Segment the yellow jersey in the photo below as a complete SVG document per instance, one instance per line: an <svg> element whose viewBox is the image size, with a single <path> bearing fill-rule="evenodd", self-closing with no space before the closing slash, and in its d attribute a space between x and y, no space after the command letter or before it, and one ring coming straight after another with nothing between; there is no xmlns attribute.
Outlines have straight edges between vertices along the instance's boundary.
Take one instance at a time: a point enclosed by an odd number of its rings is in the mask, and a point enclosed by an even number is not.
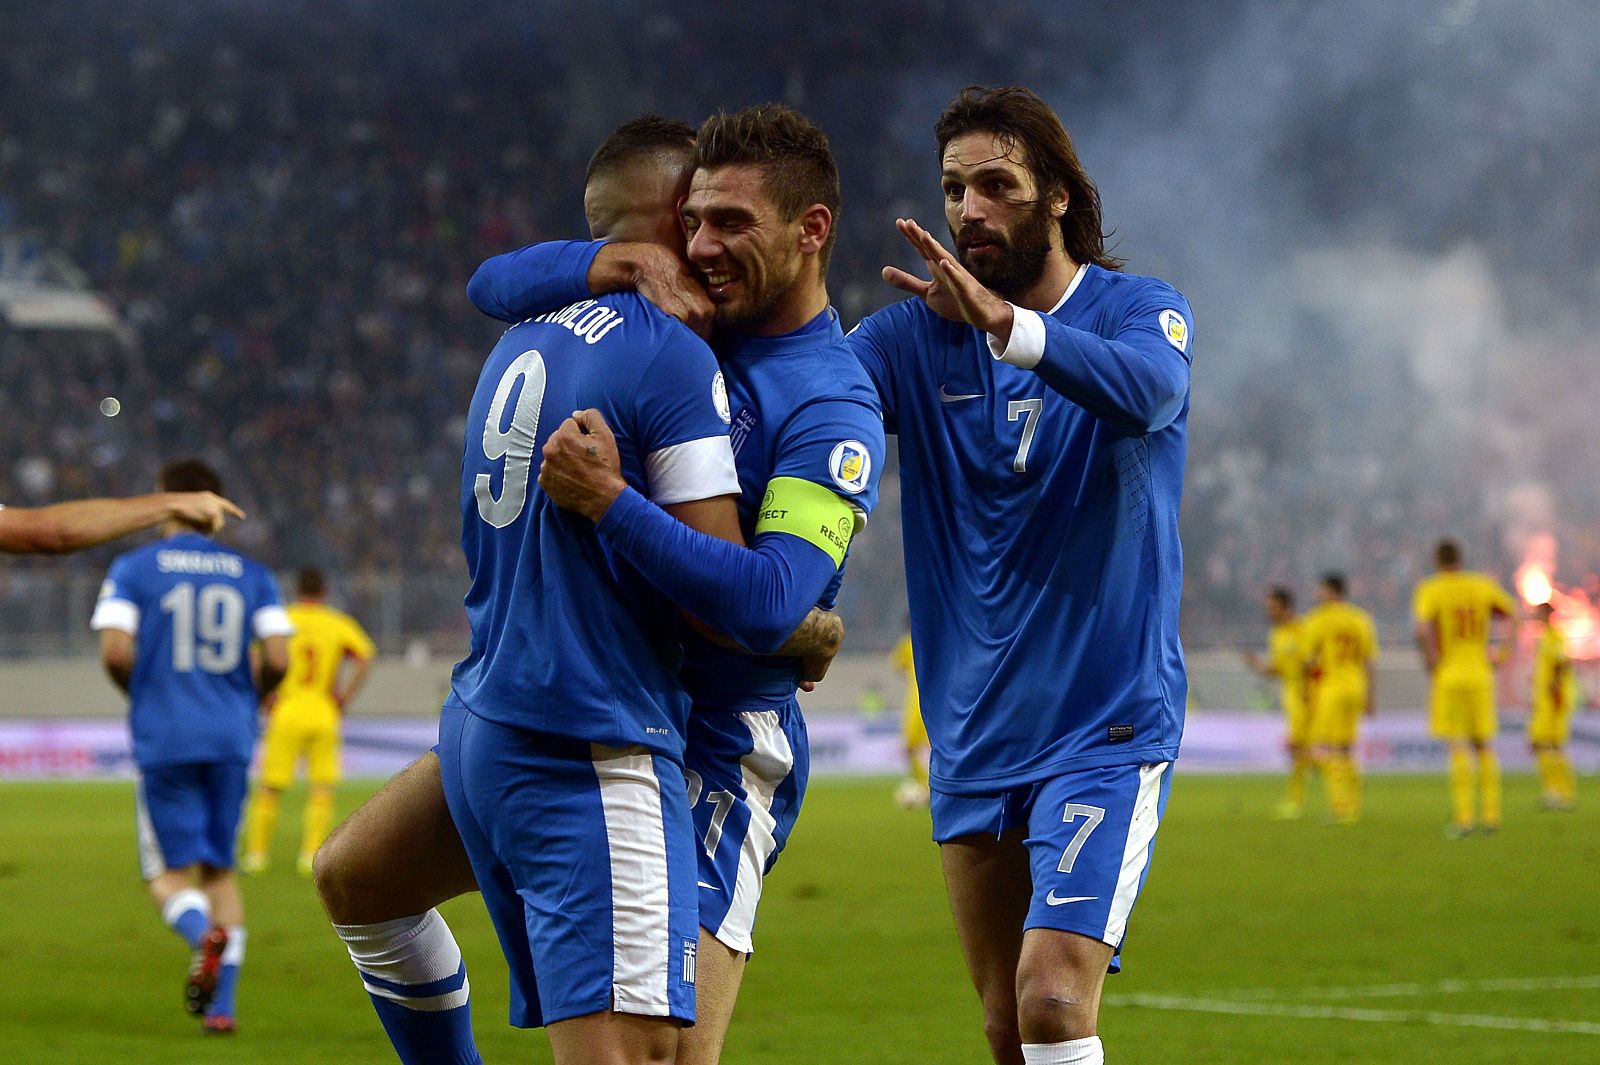
<svg viewBox="0 0 1600 1065"><path fill-rule="evenodd" d="M297 601L285 608L296 631L289 639L289 668L277 691L276 713L297 708L338 710L332 693L346 656L365 661L376 655L375 645L361 626L350 616L325 604Z"/></svg>
<svg viewBox="0 0 1600 1065"><path fill-rule="evenodd" d="M904 635L892 651L890 658L891 665L905 676L907 680L903 708L906 715L920 715L920 706L919 695L914 668L914 660L910 635Z"/></svg>
<svg viewBox="0 0 1600 1065"><path fill-rule="evenodd" d="M1366 686L1366 665L1377 656L1379 650L1375 624L1366 611L1345 601L1334 601L1320 604L1303 618L1306 656L1316 670L1317 683L1326 686Z"/></svg>
<svg viewBox="0 0 1600 1065"><path fill-rule="evenodd" d="M1417 622L1432 625L1438 642L1439 658L1434 674L1434 684L1446 687L1490 687L1493 683L1493 667L1489 655L1492 617L1496 613L1515 618L1518 607L1512 596L1493 579L1481 573L1462 571L1442 571L1422 581L1414 592L1413 615Z"/></svg>
<svg viewBox="0 0 1600 1065"><path fill-rule="evenodd" d="M1537 647L1533 673L1531 706L1535 715L1561 715L1571 711L1577 700L1576 678L1566 651L1564 637L1554 625L1547 625Z"/></svg>
<svg viewBox="0 0 1600 1065"><path fill-rule="evenodd" d="M1282 700L1285 711L1297 709L1305 700L1307 654L1303 618L1294 618L1282 624L1273 626L1269 633L1267 664L1282 684Z"/></svg>

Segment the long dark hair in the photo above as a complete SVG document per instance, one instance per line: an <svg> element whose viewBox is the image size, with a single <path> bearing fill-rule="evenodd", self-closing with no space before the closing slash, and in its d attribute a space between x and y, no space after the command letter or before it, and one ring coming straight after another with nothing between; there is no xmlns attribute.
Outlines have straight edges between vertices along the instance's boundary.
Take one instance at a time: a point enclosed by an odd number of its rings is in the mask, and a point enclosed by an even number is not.
<svg viewBox="0 0 1600 1065"><path fill-rule="evenodd" d="M1083 168L1070 137L1056 113L1034 91L1016 86L995 88L971 85L962 90L949 104L936 123L935 131L941 160L949 141L976 130L1001 136L1008 150L1022 146L1041 199L1057 189L1066 190L1069 207L1059 221L1065 250L1074 262L1095 264L1109 270L1119 270L1125 262L1106 253L1099 192Z"/></svg>

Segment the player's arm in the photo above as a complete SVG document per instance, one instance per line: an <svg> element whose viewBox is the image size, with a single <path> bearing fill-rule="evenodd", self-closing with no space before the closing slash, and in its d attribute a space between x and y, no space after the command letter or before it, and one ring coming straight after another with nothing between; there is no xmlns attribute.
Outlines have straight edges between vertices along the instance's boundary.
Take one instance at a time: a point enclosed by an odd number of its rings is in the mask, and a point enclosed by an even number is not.
<svg viewBox="0 0 1600 1065"><path fill-rule="evenodd" d="M256 679L258 692L264 698L273 693L287 674L289 663L287 635L273 635L262 638L260 644L259 665Z"/></svg>
<svg viewBox="0 0 1600 1065"><path fill-rule="evenodd" d="M369 680L375 657L351 654L347 657L352 663L341 688L334 693L334 699L341 712L345 710Z"/></svg>
<svg viewBox="0 0 1600 1065"><path fill-rule="evenodd" d="M136 656L136 641L133 633L116 629L107 628L100 631L100 651L102 663L109 677L118 688L125 693L129 690Z"/></svg>
<svg viewBox="0 0 1600 1065"><path fill-rule="evenodd" d="M898 227L925 261L933 279L927 282L892 267L883 270L885 281L924 299L937 314L972 325L988 334L993 357L1036 373L1049 387L1120 432L1135 436L1154 433L1175 421L1188 397L1190 378L1189 348L1192 317L1185 299L1165 285L1151 291L1130 310L1113 338L1066 326L1046 315L1010 304L977 281L955 258L913 220L901 219Z"/></svg>
<svg viewBox="0 0 1600 1065"><path fill-rule="evenodd" d="M1414 623L1413 635L1425 669L1430 674L1435 670L1441 654L1439 630L1436 621L1437 612L1429 590L1431 586L1425 583L1417 589L1413 596L1412 611Z"/></svg>
<svg viewBox="0 0 1600 1065"><path fill-rule="evenodd" d="M1492 660L1496 666L1504 665L1509 662L1517 643L1520 632L1521 621L1517 604L1508 592L1496 585L1491 600L1491 621L1499 619L1501 623L1500 639L1493 650Z"/></svg>
<svg viewBox="0 0 1600 1065"><path fill-rule="evenodd" d="M714 310L700 282L680 257L664 246L646 242L557 241L534 244L484 261L469 281L467 289L468 298L482 313L502 321L512 322L592 296L621 291L635 291L701 335L708 334Z"/></svg>
<svg viewBox="0 0 1600 1065"><path fill-rule="evenodd" d="M209 492L177 493L165 492L120 499L100 498L60 503L38 508L0 508L0 550L13 553L59 554L81 550L172 520L181 520L210 532L220 530L228 517L242 518L244 514L233 502Z"/></svg>

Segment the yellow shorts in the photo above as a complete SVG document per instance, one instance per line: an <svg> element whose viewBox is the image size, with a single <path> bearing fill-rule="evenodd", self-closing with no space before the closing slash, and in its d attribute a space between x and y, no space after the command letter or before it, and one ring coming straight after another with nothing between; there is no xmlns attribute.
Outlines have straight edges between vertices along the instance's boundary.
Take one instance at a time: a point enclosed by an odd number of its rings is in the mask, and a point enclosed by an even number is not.
<svg viewBox="0 0 1600 1065"><path fill-rule="evenodd" d="M340 731L338 713L300 710L280 704L270 715L263 744L261 767L261 782L268 787L283 789L293 783L296 766L302 755L306 761L308 782L315 785L334 786L340 779Z"/></svg>
<svg viewBox="0 0 1600 1065"><path fill-rule="evenodd" d="M1489 686L1442 686L1434 684L1431 700L1430 727L1434 736L1447 740L1483 741L1494 738L1498 731L1498 727L1493 688Z"/></svg>
<svg viewBox="0 0 1600 1065"><path fill-rule="evenodd" d="M1324 682L1316 687L1309 738L1312 745L1340 747L1352 746L1356 739L1360 720L1366 709L1367 693L1365 684L1331 684Z"/></svg>
<svg viewBox="0 0 1600 1065"><path fill-rule="evenodd" d="M1566 745L1570 737L1572 710L1543 706L1535 706L1529 720L1527 728L1527 737L1530 744L1548 747L1561 747Z"/></svg>

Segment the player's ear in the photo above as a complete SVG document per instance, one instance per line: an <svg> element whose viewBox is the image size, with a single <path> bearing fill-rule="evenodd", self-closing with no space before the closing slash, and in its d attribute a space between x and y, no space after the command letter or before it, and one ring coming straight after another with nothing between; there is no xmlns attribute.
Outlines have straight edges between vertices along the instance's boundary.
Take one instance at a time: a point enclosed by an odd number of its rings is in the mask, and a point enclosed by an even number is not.
<svg viewBox="0 0 1600 1065"><path fill-rule="evenodd" d="M823 204L813 204L803 212L799 219L800 241L799 247L802 254L812 255L819 254L832 233L833 221L832 212Z"/></svg>
<svg viewBox="0 0 1600 1065"><path fill-rule="evenodd" d="M1058 219L1064 216L1069 206L1070 200L1069 193L1065 185L1057 185L1051 191L1047 199L1051 215Z"/></svg>

